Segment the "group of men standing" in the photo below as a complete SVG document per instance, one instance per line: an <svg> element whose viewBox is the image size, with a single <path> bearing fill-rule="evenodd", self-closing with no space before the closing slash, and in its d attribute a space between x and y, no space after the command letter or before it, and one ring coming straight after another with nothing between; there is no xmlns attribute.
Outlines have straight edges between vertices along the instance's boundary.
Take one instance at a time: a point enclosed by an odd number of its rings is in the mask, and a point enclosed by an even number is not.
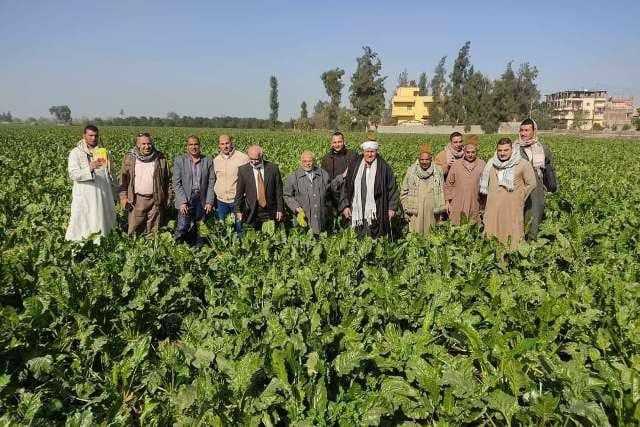
<svg viewBox="0 0 640 427"><path fill-rule="evenodd" d="M115 225L114 199L117 193L121 205L128 213L128 234L153 233L164 223L171 192L178 212L175 239L193 244L201 243L197 231L198 221L215 212L219 220L234 214L236 231L240 234L243 224L259 229L265 221L283 222L285 215L285 204L301 223L307 223L315 234L325 231L337 215L360 235L375 237L392 235L392 221L402 207L411 232L427 234L439 222L448 218L454 225L466 221L484 224L485 233L514 248L522 241L527 225L529 238L535 238L544 210L544 191L556 191L557 185L550 150L535 138L535 122L527 118L520 126L520 138L516 143L505 137L498 141L495 155L486 163L477 157L478 136L453 133L446 148L434 157L429 144L421 145L416 161L408 168L401 186L397 187L393 170L379 154L379 145L371 135L361 144L362 154L357 154L346 147L343 133L336 132L332 135L330 151L317 166L313 152L305 151L300 155L300 167L283 180L277 165L264 159L262 147L251 145L245 154L235 149L232 139L227 135L221 135L218 142L219 154L214 158L203 155L199 138L193 134L186 139L185 153L174 160L171 174L165 155L157 150L150 135L146 132L136 135L134 148L124 156L118 186L113 178L110 158L99 146L99 130L94 126L86 126L82 139L69 155L68 172L74 183L70 221L66 236L67 240L80 240L95 234L106 235Z"/></svg>

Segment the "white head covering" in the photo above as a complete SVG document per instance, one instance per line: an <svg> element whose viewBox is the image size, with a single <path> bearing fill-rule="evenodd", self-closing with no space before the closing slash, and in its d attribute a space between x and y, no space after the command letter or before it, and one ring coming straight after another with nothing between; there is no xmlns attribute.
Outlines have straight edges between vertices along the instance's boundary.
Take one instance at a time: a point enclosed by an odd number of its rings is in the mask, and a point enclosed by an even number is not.
<svg viewBox="0 0 640 427"><path fill-rule="evenodd" d="M370 140L369 140L367 141L366 141L361 144L361 148L364 150L378 150L379 146L378 142Z"/></svg>

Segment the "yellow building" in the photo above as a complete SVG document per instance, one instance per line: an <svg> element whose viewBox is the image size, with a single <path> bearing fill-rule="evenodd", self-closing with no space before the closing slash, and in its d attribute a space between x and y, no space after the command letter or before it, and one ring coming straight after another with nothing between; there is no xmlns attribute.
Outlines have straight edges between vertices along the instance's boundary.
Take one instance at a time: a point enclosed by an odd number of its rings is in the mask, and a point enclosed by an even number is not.
<svg viewBox="0 0 640 427"><path fill-rule="evenodd" d="M396 124L424 124L429 122L430 116L430 110L434 101L432 96L420 96L418 87L410 86L412 87L398 87L392 100L392 107L391 116L395 121Z"/></svg>
<svg viewBox="0 0 640 427"><path fill-rule="evenodd" d="M546 103L553 109L553 119L555 127L567 129L578 128L585 130L591 130L595 124L603 128L605 123L605 112L607 100L607 91L603 90L569 90L546 95Z"/></svg>

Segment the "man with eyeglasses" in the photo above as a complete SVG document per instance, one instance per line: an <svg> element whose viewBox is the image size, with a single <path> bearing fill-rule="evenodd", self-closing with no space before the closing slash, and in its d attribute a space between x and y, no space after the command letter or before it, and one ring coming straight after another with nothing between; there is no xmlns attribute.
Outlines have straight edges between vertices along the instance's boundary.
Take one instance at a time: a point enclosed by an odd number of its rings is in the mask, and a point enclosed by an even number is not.
<svg viewBox="0 0 640 427"><path fill-rule="evenodd" d="M253 145L248 148L247 153L250 162L240 167L238 171L238 179L235 200L235 208L237 220L247 224L256 229L260 229L263 223L270 220L282 221L284 209L283 190L281 175L278 166L273 163L263 160L263 149L257 145Z"/></svg>
<svg viewBox="0 0 640 427"><path fill-rule="evenodd" d="M166 158L163 153L157 150L149 133L139 133L135 139L136 146L129 152L125 154L122 166L119 193L121 206L128 212L128 235L142 233L155 233L164 222L169 196L170 173L168 167Z"/></svg>

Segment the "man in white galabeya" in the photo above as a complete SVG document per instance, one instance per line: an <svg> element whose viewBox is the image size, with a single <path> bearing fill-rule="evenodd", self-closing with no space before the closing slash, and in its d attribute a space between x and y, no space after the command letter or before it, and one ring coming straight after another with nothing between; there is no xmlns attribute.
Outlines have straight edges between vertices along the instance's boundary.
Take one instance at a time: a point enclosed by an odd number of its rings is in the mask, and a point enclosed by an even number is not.
<svg viewBox="0 0 640 427"><path fill-rule="evenodd" d="M69 154L68 159L68 174L73 183L71 210L71 214L65 237L66 240L79 241L99 232L99 235L95 241L99 242L99 237L107 235L115 225L116 217L114 206L115 202L111 172L111 163L105 149L100 146L99 131L96 126L89 125L84 128L83 137Z"/></svg>

